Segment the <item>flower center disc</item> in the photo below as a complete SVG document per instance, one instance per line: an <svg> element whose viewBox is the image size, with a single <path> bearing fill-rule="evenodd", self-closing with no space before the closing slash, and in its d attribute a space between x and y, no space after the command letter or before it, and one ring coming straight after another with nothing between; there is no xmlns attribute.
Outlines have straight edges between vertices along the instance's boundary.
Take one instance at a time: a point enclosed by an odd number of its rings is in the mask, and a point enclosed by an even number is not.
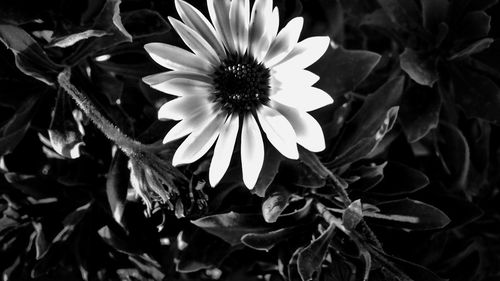
<svg viewBox="0 0 500 281"><path fill-rule="evenodd" d="M243 56L231 55L225 60L224 60L214 73L214 81L215 91L213 94L215 101L222 106L222 108L230 113L237 112L247 112L252 110L261 104L266 104L269 100L269 84L270 72L263 64L257 63L255 59L247 55Z"/></svg>

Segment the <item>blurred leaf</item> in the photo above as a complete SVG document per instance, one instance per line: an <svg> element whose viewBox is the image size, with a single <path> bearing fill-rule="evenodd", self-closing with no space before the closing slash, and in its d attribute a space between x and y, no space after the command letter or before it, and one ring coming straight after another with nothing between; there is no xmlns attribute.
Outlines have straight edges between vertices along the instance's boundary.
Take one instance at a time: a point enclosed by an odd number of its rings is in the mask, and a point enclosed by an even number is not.
<svg viewBox="0 0 500 281"><path fill-rule="evenodd" d="M422 7L423 20L423 24L425 28L432 32L436 32L439 24L445 21L448 12L449 4L448 0L420 0Z"/></svg>
<svg viewBox="0 0 500 281"><path fill-rule="evenodd" d="M412 84L403 94L401 104L399 119L409 142L415 142L426 136L429 132L437 127L439 121L439 117L441 106L441 95L436 91L428 87Z"/></svg>
<svg viewBox="0 0 500 281"><path fill-rule="evenodd" d="M16 65L22 72L39 80L49 85L53 85L57 78L58 73L62 70L62 66L56 64L49 58L45 52L30 35L20 28L10 25L0 24L0 41L14 53Z"/></svg>
<svg viewBox="0 0 500 281"><path fill-rule="evenodd" d="M38 101L38 96L32 96L23 104L17 110L13 117L5 124L0 128L0 155L3 155L12 152L13 150L19 143L22 140L29 128L31 123L31 120L35 113L36 105Z"/></svg>
<svg viewBox="0 0 500 281"><path fill-rule="evenodd" d="M494 41L494 39L490 38L484 38L479 40L456 52L449 57L448 60L451 60L458 59L478 53L479 53L489 48L490 46Z"/></svg>
<svg viewBox="0 0 500 281"><path fill-rule="evenodd" d="M265 222L261 214L241 214L233 212L228 212L230 213L219 214L208 216L192 221L193 224L212 234L221 238L228 243L234 246L240 244L242 236L248 233L258 233L267 231L272 228Z"/></svg>
<svg viewBox="0 0 500 281"><path fill-rule="evenodd" d="M439 78L435 63L436 63L433 57L427 54L418 53L418 52L410 48L405 48L404 52L400 56L400 65L403 70L409 75L412 80L421 85L428 86L432 87L433 85Z"/></svg>
<svg viewBox="0 0 500 281"><path fill-rule="evenodd" d="M469 70L464 67L459 67L460 65L451 67L452 79L454 86L453 90L456 97L456 101L468 116L473 117L481 118L494 123L500 122L500 100L500 88L491 79L476 72Z"/></svg>
<svg viewBox="0 0 500 281"><path fill-rule="evenodd" d="M363 214L361 200L358 199L351 203L344 211L342 217L342 223L346 228L348 230L353 231L363 218Z"/></svg>
<svg viewBox="0 0 500 281"><path fill-rule="evenodd" d="M75 159L80 157L81 147L85 145L83 141L84 130L83 126L78 118L76 118L79 111L74 110L75 107L70 98L61 87L58 92L55 106L52 112L52 119L48 131L49 136L52 147L58 154L70 159Z"/></svg>
<svg viewBox="0 0 500 281"><path fill-rule="evenodd" d="M383 225L404 228L410 230L424 230L439 229L444 227L449 224L450 220L447 215L437 208L419 201L408 199L404 199L400 200L390 201L377 204L375 205L380 209L380 213L364 212L364 215L368 221L378 222Z"/></svg>
<svg viewBox="0 0 500 281"><path fill-rule="evenodd" d="M292 195L287 189L281 186L276 185L272 190L268 189L271 192L266 192L265 200L262 205L262 213L265 221L269 223L274 223L289 204L289 200Z"/></svg>
<svg viewBox="0 0 500 281"><path fill-rule="evenodd" d="M134 10L136 11L127 12L122 14L122 21L125 28L131 35L134 40L140 39L140 38L158 35L168 32L172 29L170 26L163 18L158 12L152 10L146 9Z"/></svg>
<svg viewBox="0 0 500 281"><path fill-rule="evenodd" d="M325 258L331 240L335 232L335 225L331 224L319 237L315 239L307 246L302 249L299 253L297 259L297 263L298 271L303 281L312 280L317 280L321 271L321 266Z"/></svg>
<svg viewBox="0 0 500 281"><path fill-rule="evenodd" d="M311 71L323 78L314 86L320 88L321 88L335 98L342 94L355 89L361 82L365 80L375 67L380 59L380 55L372 52L361 50L346 50L340 46L330 47L318 63L311 66Z"/></svg>
<svg viewBox="0 0 500 281"><path fill-rule="evenodd" d="M413 30L418 29L421 25L422 20L420 12L417 5L414 0L377 0L378 2L393 22L398 24L408 29Z"/></svg>
<svg viewBox="0 0 500 281"><path fill-rule="evenodd" d="M474 40L475 41L483 38L489 35L490 28L490 24L491 18L486 12L482 11L471 11L466 14L462 19L457 26L457 37L463 42Z"/></svg>
<svg viewBox="0 0 500 281"><path fill-rule="evenodd" d="M398 269L402 270L406 274L414 281L447 281L447 279L443 279L428 269L420 265L411 262L406 260L401 259L391 255L375 250L379 252L379 254L385 257L385 259L377 259L378 262L382 263L383 267L388 261L395 264ZM392 265L387 266L392 268Z"/></svg>
<svg viewBox="0 0 500 281"><path fill-rule="evenodd" d="M384 169L384 179L375 187L369 191L370 194L374 194L382 196L395 196L413 193L423 188L429 184L429 180L427 176L420 171L398 162L390 161Z"/></svg>
<svg viewBox="0 0 500 281"><path fill-rule="evenodd" d="M108 35L110 35L106 32L101 30L94 30L90 29L92 30L88 30L74 34L72 34L54 39L49 46L52 47L66 48L72 46L78 42L82 40L85 40L91 37L102 37Z"/></svg>
<svg viewBox="0 0 500 281"><path fill-rule="evenodd" d="M467 188L468 178L470 167L470 149L466 139L461 131L454 125L443 121L439 125L438 155L446 169L449 172L454 185L462 190Z"/></svg>

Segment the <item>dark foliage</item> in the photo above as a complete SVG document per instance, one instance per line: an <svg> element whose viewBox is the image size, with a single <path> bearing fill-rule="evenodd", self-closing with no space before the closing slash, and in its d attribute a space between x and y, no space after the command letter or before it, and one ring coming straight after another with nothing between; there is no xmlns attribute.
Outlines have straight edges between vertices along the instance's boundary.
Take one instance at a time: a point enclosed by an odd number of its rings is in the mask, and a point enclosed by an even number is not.
<svg viewBox="0 0 500 281"><path fill-rule="evenodd" d="M171 166L172 155L180 142L161 146L161 140L174 121L157 121L157 110L169 97L146 86L140 78L161 71L148 57L142 46L153 41L183 46L180 40L165 19L169 16L178 17L173 1L159 0L49 0L3 0L0 6L0 75L0 268L3 280L289 280L293 281L398 280L433 281L497 280L500 276L500 129L500 43L499 7L495 0L275 0L284 23L298 14L306 19L302 36L328 35L335 43L311 69L322 78L316 85L334 97L334 104L312 112L324 130L327 148L318 155L300 148L300 160L285 159L271 146L267 146L264 166L253 192L242 184L240 166L232 165L216 189L207 183L210 156L178 169ZM136 140L131 147L115 133L122 133ZM207 14L205 1L188 1Z"/></svg>

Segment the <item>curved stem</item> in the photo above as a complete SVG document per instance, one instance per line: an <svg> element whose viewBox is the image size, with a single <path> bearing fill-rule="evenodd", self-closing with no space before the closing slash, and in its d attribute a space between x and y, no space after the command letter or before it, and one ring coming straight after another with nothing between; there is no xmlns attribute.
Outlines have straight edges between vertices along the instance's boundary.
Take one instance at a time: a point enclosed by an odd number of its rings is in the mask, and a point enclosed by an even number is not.
<svg viewBox="0 0 500 281"><path fill-rule="evenodd" d="M59 84L74 100L79 107L89 118L106 136L108 138L119 146L129 157L135 154L139 151L144 151L145 149L143 144L132 139L123 133L119 128L114 125L105 117L101 113L89 99L70 82L71 73L71 69L66 69L58 75L58 80Z"/></svg>

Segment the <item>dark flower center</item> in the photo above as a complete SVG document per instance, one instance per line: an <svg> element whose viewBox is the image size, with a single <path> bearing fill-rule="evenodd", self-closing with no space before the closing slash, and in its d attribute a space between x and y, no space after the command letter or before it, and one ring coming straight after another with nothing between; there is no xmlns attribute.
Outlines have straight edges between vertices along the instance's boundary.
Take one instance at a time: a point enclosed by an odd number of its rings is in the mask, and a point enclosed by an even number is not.
<svg viewBox="0 0 500 281"><path fill-rule="evenodd" d="M215 89L213 95L214 101L221 105L222 109L230 113L236 112L241 113L251 111L261 104L266 104L269 100L269 85L270 71L263 64L259 63L252 57L248 55L241 56L237 55L229 55L216 70L213 78Z"/></svg>

